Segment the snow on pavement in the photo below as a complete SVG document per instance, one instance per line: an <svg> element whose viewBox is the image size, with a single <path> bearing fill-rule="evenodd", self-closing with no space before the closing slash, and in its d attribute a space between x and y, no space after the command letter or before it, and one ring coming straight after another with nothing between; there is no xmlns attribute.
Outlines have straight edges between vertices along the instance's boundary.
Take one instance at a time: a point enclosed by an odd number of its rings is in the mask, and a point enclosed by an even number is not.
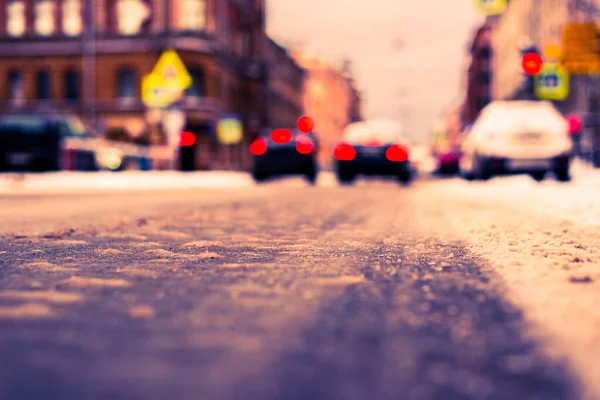
<svg viewBox="0 0 600 400"><path fill-rule="evenodd" d="M29 194L33 193L40 194L119 190L171 189L176 188L187 189L192 188L215 187L221 188L234 187L249 187L255 185L248 173L233 171L208 171L187 173L172 171L125 171L123 172L68 172L29 174L10 174L0 175L0 194Z"/></svg>
<svg viewBox="0 0 600 400"><path fill-rule="evenodd" d="M548 341L548 349L557 349L555 355L562 357L568 355L574 369L582 376L590 390L589 399L600 399L600 345L600 258L600 171L581 163L573 163L573 182L561 183L550 179L539 183L527 176L495 178L487 182L467 182L460 179L426 180L415 182L414 212L425 236L437 236L443 240L456 239L488 261L505 284L508 298L521 307L536 330L531 333ZM0 194L17 193L51 193L84 190L221 187L250 187L255 185L248 174L236 172L207 172L187 173L152 172L95 173L68 173L29 175L22 181L0 177ZM337 186L333 173L324 173L319 177L319 186ZM308 185L301 179L284 180L284 185ZM398 187L398 196L404 196L406 188ZM358 186L369 186L359 181Z"/></svg>
<svg viewBox="0 0 600 400"><path fill-rule="evenodd" d="M467 244L471 251L486 259L503 280L508 298L525 310L525 317L537 328L530 333L547 341L549 350L556 349L551 355L562 357L568 356L573 367L588 385L588 399L600 399L600 333L600 228L600 171L576 163L573 167L574 180L566 184L550 180L538 183L527 177L496 178L488 182L466 182L459 179L442 180L424 184L414 208L426 236L437 235L444 240L455 239Z"/></svg>

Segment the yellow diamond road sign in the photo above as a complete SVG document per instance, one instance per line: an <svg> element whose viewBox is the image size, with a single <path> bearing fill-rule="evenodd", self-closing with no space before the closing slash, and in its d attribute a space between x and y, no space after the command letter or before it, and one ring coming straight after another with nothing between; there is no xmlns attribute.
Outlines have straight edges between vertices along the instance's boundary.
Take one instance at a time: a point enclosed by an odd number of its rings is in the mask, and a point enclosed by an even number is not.
<svg viewBox="0 0 600 400"><path fill-rule="evenodd" d="M535 75L535 91L536 97L541 100L551 100L560 101L566 99L569 94L569 74L566 68L557 63L545 63L539 74Z"/></svg>
<svg viewBox="0 0 600 400"><path fill-rule="evenodd" d="M152 75L159 76L162 80L161 84L163 87L176 88L183 90L189 88L192 84L192 78L188 72L182 60L174 50L169 49L162 54L152 72Z"/></svg>
<svg viewBox="0 0 600 400"><path fill-rule="evenodd" d="M183 89L171 86L171 87L163 85L163 79L160 75L150 74L144 77L142 81L142 99L146 106L153 108L161 108L166 107L182 96Z"/></svg>
<svg viewBox="0 0 600 400"><path fill-rule="evenodd" d="M502 14L505 10L507 6L507 0L475 0L475 3L477 10L487 16L490 16Z"/></svg>

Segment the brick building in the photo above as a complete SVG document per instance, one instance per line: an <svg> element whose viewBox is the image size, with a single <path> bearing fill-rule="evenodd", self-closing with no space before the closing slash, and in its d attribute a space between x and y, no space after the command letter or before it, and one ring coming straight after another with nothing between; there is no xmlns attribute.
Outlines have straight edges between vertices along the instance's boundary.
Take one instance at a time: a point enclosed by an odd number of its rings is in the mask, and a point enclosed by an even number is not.
<svg viewBox="0 0 600 400"><path fill-rule="evenodd" d="M319 162L323 168L330 168L333 148L336 142L341 138L344 129L349 123L361 120L361 97L349 72L335 66L330 62L319 57L300 51L294 51L293 54L298 63L307 70L308 75L306 79L303 103L305 112L315 120L315 129L320 139L321 145L319 157Z"/></svg>
<svg viewBox="0 0 600 400"><path fill-rule="evenodd" d="M237 169L249 167L248 146L254 133L268 122L267 94L269 66L265 54L267 39L265 32L264 0L5 0L0 10L0 46L0 77L5 84L0 85L0 112L27 110L71 111L79 114L112 136L125 127L127 136L133 137L145 134L147 110L140 98L141 79L151 71L163 50L171 48L177 51L193 78L193 85L187 91L180 105L186 112L186 129L197 134L196 167L202 169ZM239 114L244 123L246 135L244 142L234 146L220 146L213 137L215 122L225 112Z"/></svg>

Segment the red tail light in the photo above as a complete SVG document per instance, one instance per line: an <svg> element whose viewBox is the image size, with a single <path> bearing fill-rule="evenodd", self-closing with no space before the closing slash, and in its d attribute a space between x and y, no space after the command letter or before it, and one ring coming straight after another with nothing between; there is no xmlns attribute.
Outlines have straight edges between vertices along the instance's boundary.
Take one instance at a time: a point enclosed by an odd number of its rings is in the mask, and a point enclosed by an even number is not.
<svg viewBox="0 0 600 400"><path fill-rule="evenodd" d="M404 147L400 145L394 144L389 147L386 152L386 157L389 161L396 162L403 162L408 160L408 150Z"/></svg>
<svg viewBox="0 0 600 400"><path fill-rule="evenodd" d="M334 157L339 161L349 161L353 160L356 156L356 152L355 148L351 145L347 143L339 143L334 150Z"/></svg>
<svg viewBox="0 0 600 400"><path fill-rule="evenodd" d="M309 133L313 131L315 125L313 119L308 116L305 115L300 118L297 122L297 127L301 132L305 133Z"/></svg>
<svg viewBox="0 0 600 400"><path fill-rule="evenodd" d="M276 143L279 144L283 144L288 143L291 141L293 137L293 133L288 129L277 129L271 132L271 140Z"/></svg>
<svg viewBox="0 0 600 400"><path fill-rule="evenodd" d="M305 135L300 135L296 140L296 150L301 154L310 154L314 149L314 145L312 141Z"/></svg>
<svg viewBox="0 0 600 400"><path fill-rule="evenodd" d="M259 138L252 143L250 147L250 151L252 155L256 156L260 156L266 153L267 149L267 143L265 139L261 138Z"/></svg>
<svg viewBox="0 0 600 400"><path fill-rule="evenodd" d="M567 121L569 125L569 134L571 135L575 135L579 133L582 127L582 124L581 119L574 115L570 115L567 117Z"/></svg>
<svg viewBox="0 0 600 400"><path fill-rule="evenodd" d="M196 143L196 135L191 132L183 131L185 132L181 132L180 137L180 146L183 147L190 147L195 145Z"/></svg>

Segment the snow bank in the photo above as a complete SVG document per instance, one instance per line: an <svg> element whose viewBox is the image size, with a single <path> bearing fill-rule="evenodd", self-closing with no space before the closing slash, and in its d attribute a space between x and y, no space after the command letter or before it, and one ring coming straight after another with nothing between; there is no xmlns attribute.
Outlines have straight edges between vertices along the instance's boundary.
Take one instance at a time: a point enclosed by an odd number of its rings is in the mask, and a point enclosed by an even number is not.
<svg viewBox="0 0 600 400"><path fill-rule="evenodd" d="M578 162L573 165L573 181L566 184L550 180L539 183L528 177L503 177L484 182L466 182L460 179L445 180L423 185L421 190L414 195L414 215L424 236L436 236L442 240L459 240L472 252L485 259L501 279L497 281L512 301L523 309L532 329L530 333L545 340L550 355L561 357L568 356L573 367L586 384L587 399L600 399L600 349L597 345L600 339L600 235L600 171ZM400 232L407 221L397 220L397 228Z"/></svg>
<svg viewBox="0 0 600 400"><path fill-rule="evenodd" d="M173 171L155 171L149 172L135 171L115 172L99 172L95 173L77 172L68 172L33 174L8 174L0 176L0 194L49 193L80 192L116 190L137 190L216 187L218 188L254 186L251 176L243 172L217 171L184 173Z"/></svg>

